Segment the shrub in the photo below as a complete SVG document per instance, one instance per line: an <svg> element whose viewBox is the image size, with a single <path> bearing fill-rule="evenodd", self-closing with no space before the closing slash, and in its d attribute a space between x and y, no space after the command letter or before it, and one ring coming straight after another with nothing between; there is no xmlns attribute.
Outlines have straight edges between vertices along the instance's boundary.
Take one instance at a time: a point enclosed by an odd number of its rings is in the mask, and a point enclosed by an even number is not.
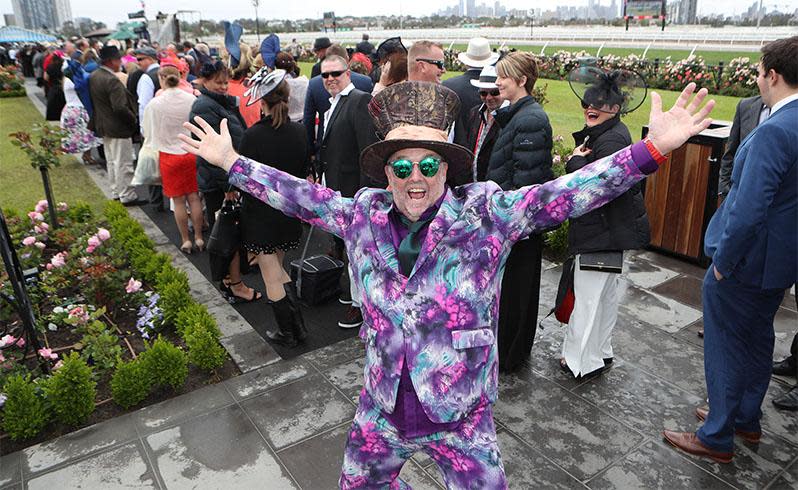
<svg viewBox="0 0 798 490"><path fill-rule="evenodd" d="M162 310L164 322L174 325L179 312L193 302L187 286L180 282L171 282L160 288L160 297L158 304Z"/></svg>
<svg viewBox="0 0 798 490"><path fill-rule="evenodd" d="M30 381L30 375L23 376L18 374L9 378L3 386L3 391L7 397L3 411L3 428L13 440L27 439L33 437L39 433L49 421L42 398L37 396L35 387Z"/></svg>
<svg viewBox="0 0 798 490"><path fill-rule="evenodd" d="M152 379L143 362L140 359L129 362L122 362L118 364L111 381L111 391L114 402L120 406L127 409L137 404L147 397L152 386Z"/></svg>
<svg viewBox="0 0 798 490"><path fill-rule="evenodd" d="M84 335L81 341L83 348L81 354L83 358L87 361L91 359L95 367L104 371L115 367L119 363L123 351L119 343L119 338L108 330L102 322L94 322L88 326L88 332Z"/></svg>
<svg viewBox="0 0 798 490"><path fill-rule="evenodd" d="M180 283L187 291L189 288L189 282L186 273L170 265L168 265L156 274L156 289L163 289L167 284L174 283Z"/></svg>
<svg viewBox="0 0 798 490"><path fill-rule="evenodd" d="M187 358L184 352L178 347L173 345L159 336L147 349L140 357L140 361L143 365L145 370L151 378L154 385L161 387L170 386L174 389L176 389L184 384L188 374Z"/></svg>
<svg viewBox="0 0 798 490"><path fill-rule="evenodd" d="M141 262L139 263L131 261L131 262L136 270L140 271L146 281L151 284L155 284L158 274L167 267L171 265L171 258L169 255L162 253L153 253L150 251L149 255L141 254Z"/></svg>
<svg viewBox="0 0 798 490"><path fill-rule="evenodd" d="M215 332L205 324L196 324L187 333L185 337L185 341L188 348L188 360L194 365L206 371L212 371L222 366L226 357L226 351L219 343Z"/></svg>
<svg viewBox="0 0 798 490"><path fill-rule="evenodd" d="M52 408L56 420L67 425L76 425L84 422L95 409L94 403L96 395L96 384L92 379L92 370L76 352L72 353L63 359L63 365L44 385L45 395Z"/></svg>
<svg viewBox="0 0 798 490"><path fill-rule="evenodd" d="M215 320L210 314L205 306L197 303L192 302L179 312L175 320L175 326L178 333L184 338L191 333L193 329L199 327L204 328L211 332L217 340L221 335Z"/></svg>
<svg viewBox="0 0 798 490"><path fill-rule="evenodd" d="M568 237L569 221L566 221L557 228L546 233L545 236L545 245L554 256L559 259L563 259L567 256L568 244Z"/></svg>

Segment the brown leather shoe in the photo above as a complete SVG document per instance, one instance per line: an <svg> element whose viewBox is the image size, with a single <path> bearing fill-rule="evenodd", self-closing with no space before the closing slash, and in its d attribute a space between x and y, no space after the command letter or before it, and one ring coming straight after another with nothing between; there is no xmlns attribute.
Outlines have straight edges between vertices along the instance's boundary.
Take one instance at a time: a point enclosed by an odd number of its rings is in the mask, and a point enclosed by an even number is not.
<svg viewBox="0 0 798 490"><path fill-rule="evenodd" d="M705 446L698 438L694 432L680 432L665 430L661 433L666 441L675 447L687 453L699 456L707 457L719 463L731 463L733 456L733 452L722 452L713 450Z"/></svg>
<svg viewBox="0 0 798 490"><path fill-rule="evenodd" d="M759 444L761 439L761 432L752 432L739 430L735 429L735 434L740 437L745 441L752 444ZM706 407L696 407L695 414L698 419L703 422L708 416L710 410Z"/></svg>

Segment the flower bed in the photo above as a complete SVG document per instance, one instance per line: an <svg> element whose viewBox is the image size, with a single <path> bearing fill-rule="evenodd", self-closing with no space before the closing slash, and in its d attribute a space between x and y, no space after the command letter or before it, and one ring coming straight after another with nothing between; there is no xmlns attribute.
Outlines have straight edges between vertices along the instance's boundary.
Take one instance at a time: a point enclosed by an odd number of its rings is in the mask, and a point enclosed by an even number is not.
<svg viewBox="0 0 798 490"><path fill-rule="evenodd" d="M190 297L187 275L172 266L170 256L155 252L151 240L118 202L108 203L103 221L94 217L87 206L58 204L58 229L44 221L48 204L44 200L25 216L8 211L7 220L23 269L38 269L38 278L27 287L36 319L36 338L25 335L20 317L5 298L0 305L0 401L3 405L0 444L5 454L140 407L237 375L239 371L218 341L220 333L213 317ZM0 291L6 299L14 296L5 270L0 269ZM38 341L39 349L31 348Z"/></svg>
<svg viewBox="0 0 798 490"><path fill-rule="evenodd" d="M701 56L691 56L674 62L669 56L663 60L654 60L644 59L634 54L624 56L606 55L596 59L597 65L609 69L624 69L636 71L644 78L650 88L679 91L690 82L695 82L698 86L707 88L710 92L741 97L746 97L759 94L756 83L757 67L749 58L735 58L726 66L717 66L707 65ZM539 77L545 79L565 80L569 71L579 63L580 58L592 56L585 51L573 52L561 50L549 56L535 55L538 65ZM458 51L453 50L446 53L447 70L463 72L466 68L457 58Z"/></svg>
<svg viewBox="0 0 798 490"><path fill-rule="evenodd" d="M11 97L18 97L27 95L24 87L24 83L20 77L19 77L17 68L12 65L7 66L0 66L0 98Z"/></svg>

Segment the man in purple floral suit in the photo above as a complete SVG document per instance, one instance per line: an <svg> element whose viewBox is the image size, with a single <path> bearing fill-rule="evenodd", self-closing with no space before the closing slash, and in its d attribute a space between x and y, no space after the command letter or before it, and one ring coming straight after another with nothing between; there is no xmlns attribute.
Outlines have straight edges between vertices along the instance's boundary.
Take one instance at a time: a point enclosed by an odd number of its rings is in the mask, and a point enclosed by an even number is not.
<svg viewBox="0 0 798 490"><path fill-rule="evenodd" d="M497 353L495 339L499 287L505 261L513 242L603 205L658 168L663 156L708 126L713 101L698 109L707 92L702 89L688 106L695 84L688 85L672 110L662 113L660 97L653 93L649 138L558 180L513 191L503 191L493 183L468 184L473 157L467 149L447 142L447 130L457 113L459 101L453 92L436 84L406 82L391 86L374 97L369 109L384 140L367 147L360 156L362 171L375 181L389 184L389 190L362 188L352 199L237 155L232 148L225 122L220 135L199 118L187 126L199 140L181 137L186 149L229 171L231 183L279 209L344 239L359 291L364 291L361 338L366 344L365 382L347 443L340 482L341 488L409 488L398 476L403 463L416 451L423 451L439 464L448 488L502 489L507 486L496 437L491 408L497 397Z"/></svg>

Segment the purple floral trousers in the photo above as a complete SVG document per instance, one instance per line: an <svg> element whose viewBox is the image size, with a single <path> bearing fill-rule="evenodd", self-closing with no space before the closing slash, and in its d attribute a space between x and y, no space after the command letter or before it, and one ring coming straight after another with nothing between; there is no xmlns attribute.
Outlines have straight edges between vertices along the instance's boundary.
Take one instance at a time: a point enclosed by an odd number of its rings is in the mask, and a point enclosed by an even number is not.
<svg viewBox="0 0 798 490"><path fill-rule="evenodd" d="M497 441L491 406L487 401L481 404L467 416L455 430L439 432L424 437L404 437L382 414L365 389L361 393L358 409L349 432L339 484L341 489L407 489L412 488L398 476L403 465L415 452L421 451L433 459L441 471L448 489L472 489L493 490L506 489L507 485Z"/></svg>

